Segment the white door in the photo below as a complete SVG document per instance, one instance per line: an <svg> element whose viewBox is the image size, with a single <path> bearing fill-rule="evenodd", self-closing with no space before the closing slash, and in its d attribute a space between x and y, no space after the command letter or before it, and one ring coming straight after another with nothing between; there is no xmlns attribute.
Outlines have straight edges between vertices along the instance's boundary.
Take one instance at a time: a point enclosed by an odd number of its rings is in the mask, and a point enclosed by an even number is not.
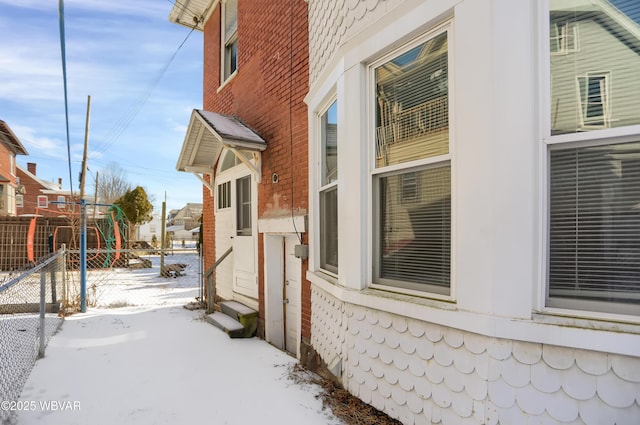
<svg viewBox="0 0 640 425"><path fill-rule="evenodd" d="M255 210L256 206L256 191L251 174L235 179L235 198L233 202L235 217L235 231L233 237L234 281L234 291L252 298L258 299L256 244Z"/></svg>
<svg viewBox="0 0 640 425"><path fill-rule="evenodd" d="M301 300L301 262L294 254L294 246L299 243L296 235L285 236L265 234L264 239L266 297L265 301L266 339L273 345L298 357L300 340Z"/></svg>
<svg viewBox="0 0 640 425"><path fill-rule="evenodd" d="M301 276L301 260L294 255L295 245L300 244L296 235L285 237L285 285L284 289L285 317L285 350L297 356L300 340L301 296L301 286L300 282Z"/></svg>
<svg viewBox="0 0 640 425"><path fill-rule="evenodd" d="M284 298L284 238L279 235L273 235L265 234L263 240L264 240L265 270L265 336L267 341L281 350L285 350L285 341L284 328L285 318L284 314L285 306L283 302Z"/></svg>

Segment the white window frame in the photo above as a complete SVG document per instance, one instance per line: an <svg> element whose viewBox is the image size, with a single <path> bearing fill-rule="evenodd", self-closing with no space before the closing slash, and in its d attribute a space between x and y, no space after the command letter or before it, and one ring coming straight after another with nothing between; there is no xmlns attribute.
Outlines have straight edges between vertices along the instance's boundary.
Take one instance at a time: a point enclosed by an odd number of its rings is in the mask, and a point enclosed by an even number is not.
<svg viewBox="0 0 640 425"><path fill-rule="evenodd" d="M231 208L231 181L227 180L216 184L216 211L225 210ZM221 192L227 192L223 194L225 199L221 199ZM226 190L222 188L226 186ZM224 201L224 204L220 204Z"/></svg>
<svg viewBox="0 0 640 425"><path fill-rule="evenodd" d="M588 127L589 131L555 135L551 135L551 56L559 53L551 52L550 39L551 34L550 23L550 1L546 0L538 3L538 13L540 18L538 43L539 73L540 82L538 96L540 100L539 104L540 130L539 164L540 186L539 196L540 214L540 260L539 265L540 277L534 311L554 315L588 319L640 323L640 315L615 313L597 306L603 303L573 299L560 302L553 302L554 306L549 305L549 288L550 238L550 174L551 170L550 151L554 149L599 146L636 141L640 140L640 125L610 128L600 126L596 128ZM611 72L592 72L587 75L602 75ZM582 105L579 98L580 116L582 118ZM580 99L579 85L577 81L578 95ZM611 91L610 80L607 89ZM606 102L610 102L610 96L607 96Z"/></svg>
<svg viewBox="0 0 640 425"><path fill-rule="evenodd" d="M252 236L254 231L253 202L254 201L252 192L254 191L252 174L248 174L248 175L235 179L235 206L235 210L236 236ZM245 223L242 218L244 210L248 205L249 213L248 217L249 223ZM244 181L248 182L248 193L242 192L240 189Z"/></svg>
<svg viewBox="0 0 640 425"><path fill-rule="evenodd" d="M46 195L38 195L37 198L37 208L41 208L44 209L48 208L48 196Z"/></svg>
<svg viewBox="0 0 640 425"><path fill-rule="evenodd" d="M611 120L610 95L611 91L611 71L603 72L589 72L584 75L576 76L576 94L577 92L581 128L586 129L596 129L609 128ZM602 116L594 117L590 118L586 116L586 112L585 108L588 108L590 104L589 99L589 82L591 78L596 78L600 79L600 89L601 105L603 112ZM581 79L585 79L586 83L584 87L587 90L584 94L580 83ZM600 120L601 124L593 123Z"/></svg>
<svg viewBox="0 0 640 425"><path fill-rule="evenodd" d="M323 193L327 193L333 190L338 190L339 179L323 185L323 176L326 172L325 165L325 142L322 137L323 127L323 123L322 118L334 104L339 107L337 99L334 94L329 101L324 103L316 117L318 128L316 139L319 141L317 154L319 159L318 163L316 180L317 196L316 200L318 208L318 230L317 234L319 235L317 245L318 251L318 268L323 272L337 278L338 277L339 263L337 267L323 265L323 245L324 237L320 230L324 212L322 209L322 203L321 198ZM339 141L338 143L338 156L339 154ZM340 203L338 191L338 204ZM338 175L341 173L338 170Z"/></svg>
<svg viewBox="0 0 640 425"><path fill-rule="evenodd" d="M371 208L370 224L371 240L369 258L373 261L370 265L371 275L369 287L414 296L455 302L455 195L454 191L455 185L454 143L453 114L455 97L452 77L454 68L454 28L453 21L449 20L433 28L427 32L369 64L367 68L368 106L368 126L369 136L367 140L370 152L370 191L369 204ZM390 175L398 174L402 171L422 171L426 169L442 166L448 164L450 168L451 192L451 233L449 285L447 293L442 293L439 288L422 284L392 285L378 278L379 256L379 233L376 229L379 223L378 211L380 202L378 193L380 178ZM447 33L447 48L449 76L448 84L449 138L448 142L449 150L447 154L410 161L376 168L376 160L377 152L375 114L376 90L375 69L384 63L445 32Z"/></svg>
<svg viewBox="0 0 640 425"><path fill-rule="evenodd" d="M566 22L563 24L553 23L555 31L550 31L549 43L550 51L554 38L557 42L558 50L551 52L552 55L565 55L569 53L579 52L579 42L578 23L572 23ZM569 48L569 41L571 38L573 41L573 46Z"/></svg>
<svg viewBox="0 0 640 425"><path fill-rule="evenodd" d="M16 194L16 207L19 208L23 208L24 206L24 199L23 194L17 193Z"/></svg>
<svg viewBox="0 0 640 425"><path fill-rule="evenodd" d="M221 5L220 32L221 47L220 51L221 57L221 63L220 78L221 88L237 74L238 70L238 19L237 0L236 3L236 28L231 34L227 34L226 27L226 16L227 0L222 0ZM235 66L233 70L231 70L231 58L230 51L235 45Z"/></svg>
<svg viewBox="0 0 640 425"><path fill-rule="evenodd" d="M57 200L58 203L57 206L58 209L65 209L66 207L66 197L63 195L58 195Z"/></svg>

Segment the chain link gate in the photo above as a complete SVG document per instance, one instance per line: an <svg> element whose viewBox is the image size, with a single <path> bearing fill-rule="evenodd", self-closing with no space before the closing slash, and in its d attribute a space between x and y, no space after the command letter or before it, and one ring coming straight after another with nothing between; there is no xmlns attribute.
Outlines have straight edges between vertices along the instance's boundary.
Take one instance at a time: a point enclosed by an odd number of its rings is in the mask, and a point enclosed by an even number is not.
<svg viewBox="0 0 640 425"><path fill-rule="evenodd" d="M37 358L44 356L46 345L53 334L58 330L64 319L64 312L67 307L67 288L65 284L65 251L61 250L57 253L42 260L40 264L17 276L13 273L7 272L0 274L0 400L2 404L0 410L0 424L10 424L14 421L20 394Z"/></svg>

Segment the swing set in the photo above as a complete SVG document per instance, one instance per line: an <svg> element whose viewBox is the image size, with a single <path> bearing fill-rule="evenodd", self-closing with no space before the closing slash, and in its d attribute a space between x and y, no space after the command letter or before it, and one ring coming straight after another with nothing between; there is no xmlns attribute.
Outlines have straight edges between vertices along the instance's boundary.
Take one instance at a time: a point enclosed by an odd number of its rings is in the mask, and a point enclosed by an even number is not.
<svg viewBox="0 0 640 425"><path fill-rule="evenodd" d="M92 256L87 255L87 261L94 261L102 254L105 258L101 265L102 268L113 267L121 257L123 241L126 245L126 217L120 208L114 205L110 208L109 213L99 220L95 219L92 226L87 226L87 236L93 243ZM58 249L64 244L68 247L74 249L78 246L77 235L78 226L67 225L69 226L57 226L50 237L48 249L52 252ZM28 261L35 264L35 244L37 220L44 217L38 217L38 208L30 221L27 236L27 253ZM75 212L64 213L72 220L80 214Z"/></svg>

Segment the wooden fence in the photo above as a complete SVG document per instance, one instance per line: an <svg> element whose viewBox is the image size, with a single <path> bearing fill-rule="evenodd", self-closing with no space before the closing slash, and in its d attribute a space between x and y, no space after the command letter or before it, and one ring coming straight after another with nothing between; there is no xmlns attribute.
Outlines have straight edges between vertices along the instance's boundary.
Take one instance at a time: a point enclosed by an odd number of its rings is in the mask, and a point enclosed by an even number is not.
<svg viewBox="0 0 640 425"><path fill-rule="evenodd" d="M0 271L9 271L26 270L34 265L28 254L28 235L32 217L13 217L5 216L0 218ZM35 223L35 231L33 239L33 259L37 262L39 258L47 256L51 253L56 251L64 244L70 249L78 249L80 229L78 218L56 217L37 217ZM87 249L98 249L105 248L110 241L106 241L104 236L113 233L112 224L108 218L87 221ZM126 248L127 237L123 237L121 243L121 249Z"/></svg>

